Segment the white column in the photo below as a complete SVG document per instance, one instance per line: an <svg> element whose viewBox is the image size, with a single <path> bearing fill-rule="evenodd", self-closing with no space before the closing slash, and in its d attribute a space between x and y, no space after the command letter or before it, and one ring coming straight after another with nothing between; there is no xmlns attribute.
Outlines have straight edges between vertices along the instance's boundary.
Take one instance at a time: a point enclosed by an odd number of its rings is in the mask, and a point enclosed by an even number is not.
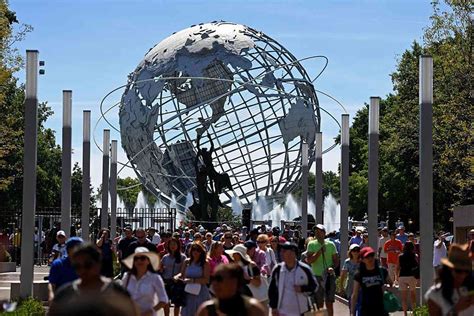
<svg viewBox="0 0 474 316"><path fill-rule="evenodd" d="M108 206L109 184L109 168L110 136L110 130L104 128L103 135L103 158L102 181L102 194L101 219L101 228L108 228Z"/></svg>
<svg viewBox="0 0 474 316"><path fill-rule="evenodd" d="M308 144L305 140L302 143L302 201L302 219L301 221L303 238L307 238L308 216L308 205L307 201L308 197L308 171L309 173L308 166Z"/></svg>
<svg viewBox="0 0 474 316"><path fill-rule="evenodd" d="M67 237L70 237L71 219L71 166L72 144L72 90L63 90L63 116L62 139L62 177L61 186L61 229L65 231Z"/></svg>
<svg viewBox="0 0 474 316"><path fill-rule="evenodd" d="M419 63L419 104L420 110L419 133L419 185L420 187L419 194L420 251L422 254L420 258L421 293L425 293L433 283L433 268L432 264L433 258L433 180L433 155L432 118L433 114L432 110L433 98L433 60L431 56L421 56Z"/></svg>
<svg viewBox="0 0 474 316"><path fill-rule="evenodd" d="M378 199L379 157L379 115L380 97L370 97L369 114L369 120L368 137L369 141L368 148L368 228L369 244L373 249L377 249L378 245L378 234L377 230L378 222Z"/></svg>

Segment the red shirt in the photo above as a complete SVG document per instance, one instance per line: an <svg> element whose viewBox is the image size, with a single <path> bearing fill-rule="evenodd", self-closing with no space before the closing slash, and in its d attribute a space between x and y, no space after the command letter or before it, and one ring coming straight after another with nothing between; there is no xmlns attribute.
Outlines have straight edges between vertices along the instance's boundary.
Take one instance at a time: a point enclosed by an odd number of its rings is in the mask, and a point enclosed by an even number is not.
<svg viewBox="0 0 474 316"><path fill-rule="evenodd" d="M402 252L403 248L401 241L397 239L393 240L389 239L384 245L384 249L387 254L387 263L398 264L398 255Z"/></svg>

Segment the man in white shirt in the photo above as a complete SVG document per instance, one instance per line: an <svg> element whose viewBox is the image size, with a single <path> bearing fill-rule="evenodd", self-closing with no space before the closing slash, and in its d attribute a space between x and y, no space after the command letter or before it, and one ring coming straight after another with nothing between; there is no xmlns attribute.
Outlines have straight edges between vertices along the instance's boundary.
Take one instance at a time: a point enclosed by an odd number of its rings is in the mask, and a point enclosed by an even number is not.
<svg viewBox="0 0 474 316"><path fill-rule="evenodd" d="M445 232L441 231L438 234L438 239L434 242L433 257L433 267L434 267L436 271L437 269L441 264L441 259L447 256L447 249L444 242L445 236L444 238L444 233Z"/></svg>
<svg viewBox="0 0 474 316"><path fill-rule="evenodd" d="M385 242L389 240L390 240L390 236L388 234L388 229L389 228L385 227L381 230L382 235L379 239L378 244L378 257L380 258L381 264L383 267L388 269L387 258L387 254L384 249Z"/></svg>
<svg viewBox="0 0 474 316"><path fill-rule="evenodd" d="M148 234L148 238L152 244L153 244L156 246L160 244L161 243L161 239L160 235L159 235L154 227L149 227L147 232Z"/></svg>
<svg viewBox="0 0 474 316"><path fill-rule="evenodd" d="M268 292L269 296L269 304L272 309L272 315L277 316L283 316L302 315L311 309L308 303L308 295L314 292L319 287L313 275L311 268L307 265L297 261L296 255L298 251L298 245L287 242L281 246L282 250L282 262L273 268L271 281Z"/></svg>

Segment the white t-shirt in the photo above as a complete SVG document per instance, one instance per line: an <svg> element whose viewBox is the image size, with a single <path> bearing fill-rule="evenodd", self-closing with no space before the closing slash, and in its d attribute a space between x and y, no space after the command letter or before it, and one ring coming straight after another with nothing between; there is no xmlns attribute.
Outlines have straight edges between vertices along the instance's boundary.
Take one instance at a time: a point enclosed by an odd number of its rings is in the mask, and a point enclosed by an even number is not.
<svg viewBox="0 0 474 316"><path fill-rule="evenodd" d="M296 266L291 270L287 270L286 275L284 282L283 291L282 296L281 294L282 301L278 310L279 315L286 316L302 314L300 310L299 312L298 299L297 294L294 289L296 276ZM285 264L281 269L287 269Z"/></svg>
<svg viewBox="0 0 474 316"><path fill-rule="evenodd" d="M60 244L58 243L54 245L52 249L53 252L58 252L60 254L58 258L61 258L66 256L67 254L66 245L64 244Z"/></svg>
<svg viewBox="0 0 474 316"><path fill-rule="evenodd" d="M425 300L431 300L437 304L441 309L442 315L448 315L451 310L453 306L443 297L441 289L440 284L436 284L431 287L425 294ZM454 289L452 296L452 301L454 305L459 301L460 297L467 296L468 292L466 287L461 287L458 289ZM470 316L474 315L474 305L471 305L470 307L464 310L457 314L459 316Z"/></svg>
<svg viewBox="0 0 474 316"><path fill-rule="evenodd" d="M123 280L123 285L129 292L133 300L139 306L141 313L143 313L152 310L154 306L160 302L168 303L168 297L165 290L162 278L157 274L147 271L147 273L137 280L134 274L125 273ZM158 316L157 312L153 310L152 316Z"/></svg>
<svg viewBox="0 0 474 316"><path fill-rule="evenodd" d="M151 243L155 245L157 245L161 243L161 238L159 234L155 232L155 233L152 238Z"/></svg>
<svg viewBox="0 0 474 316"><path fill-rule="evenodd" d="M387 258L387 254L384 249L385 242L389 240L390 240L390 236L384 237L383 236L379 238L378 248L380 248L382 249L380 253L380 257L383 258Z"/></svg>
<svg viewBox="0 0 474 316"><path fill-rule="evenodd" d="M444 242L438 239L434 242L433 257L433 267L436 267L440 265L441 264L440 260L448 255L447 254L447 250L445 245ZM436 247L441 243L441 247L439 248Z"/></svg>

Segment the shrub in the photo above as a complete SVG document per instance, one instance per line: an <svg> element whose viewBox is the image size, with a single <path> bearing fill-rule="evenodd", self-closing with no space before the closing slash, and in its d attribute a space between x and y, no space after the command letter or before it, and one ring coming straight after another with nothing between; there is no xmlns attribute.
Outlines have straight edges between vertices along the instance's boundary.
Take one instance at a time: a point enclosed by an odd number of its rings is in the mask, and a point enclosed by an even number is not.
<svg viewBox="0 0 474 316"><path fill-rule="evenodd" d="M11 312L4 312L0 314L2 315L19 316L42 316L46 314L46 312L41 302L30 297L30 298L24 300L20 302L18 307L15 311Z"/></svg>
<svg viewBox="0 0 474 316"><path fill-rule="evenodd" d="M419 306L413 310L413 315L416 316L429 316L428 308L427 305L421 305L423 306Z"/></svg>

